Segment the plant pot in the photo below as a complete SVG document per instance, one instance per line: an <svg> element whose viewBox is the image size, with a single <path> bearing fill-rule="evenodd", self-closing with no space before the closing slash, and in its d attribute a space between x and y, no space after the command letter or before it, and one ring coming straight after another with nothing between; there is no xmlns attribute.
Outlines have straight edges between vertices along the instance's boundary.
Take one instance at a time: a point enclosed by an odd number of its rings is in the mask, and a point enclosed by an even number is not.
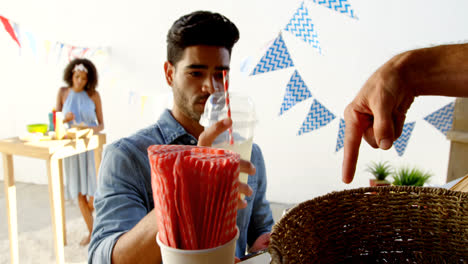
<svg viewBox="0 0 468 264"><path fill-rule="evenodd" d="M370 185L371 187L382 186L389 186L392 184L389 181L385 180L370 179Z"/></svg>

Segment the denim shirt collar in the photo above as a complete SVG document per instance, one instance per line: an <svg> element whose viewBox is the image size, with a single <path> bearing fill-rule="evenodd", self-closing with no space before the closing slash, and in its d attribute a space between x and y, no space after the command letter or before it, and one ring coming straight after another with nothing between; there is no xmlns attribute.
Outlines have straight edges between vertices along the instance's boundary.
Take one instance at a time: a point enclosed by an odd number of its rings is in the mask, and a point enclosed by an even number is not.
<svg viewBox="0 0 468 264"><path fill-rule="evenodd" d="M169 109L165 109L161 115L156 125L161 132L163 141L166 145L170 144L174 144L174 141L179 138L188 136L191 139L195 140L195 146L198 142L198 140L186 131L183 127L173 116Z"/></svg>

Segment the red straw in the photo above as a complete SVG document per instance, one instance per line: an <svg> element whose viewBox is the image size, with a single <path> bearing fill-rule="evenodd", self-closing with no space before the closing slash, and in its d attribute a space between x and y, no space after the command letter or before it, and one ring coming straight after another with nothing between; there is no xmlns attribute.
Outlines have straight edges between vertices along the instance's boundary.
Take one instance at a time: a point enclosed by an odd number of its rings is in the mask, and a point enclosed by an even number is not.
<svg viewBox="0 0 468 264"><path fill-rule="evenodd" d="M223 74L224 86L225 97L227 108L227 114L229 118L232 118L231 115L230 103L228 89L227 71L225 70L223 70ZM229 144L232 145L234 144L234 140L232 134L232 125L229 129Z"/></svg>

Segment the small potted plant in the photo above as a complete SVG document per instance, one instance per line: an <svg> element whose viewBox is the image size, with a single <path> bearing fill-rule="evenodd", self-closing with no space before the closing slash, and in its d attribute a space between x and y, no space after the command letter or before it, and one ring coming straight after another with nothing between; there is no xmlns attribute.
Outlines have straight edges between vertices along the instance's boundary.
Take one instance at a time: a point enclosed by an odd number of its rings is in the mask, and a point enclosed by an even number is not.
<svg viewBox="0 0 468 264"><path fill-rule="evenodd" d="M424 172L416 168L411 169L407 167L404 167L399 169L394 173L393 178L394 178L393 185L400 186L422 186L428 181L431 176L432 178L432 174L427 172Z"/></svg>
<svg viewBox="0 0 468 264"><path fill-rule="evenodd" d="M392 175L392 169L390 165L386 162L372 162L372 163L368 165L366 170L372 174L375 178L376 179L370 179L370 185L371 187L376 186L388 186L392 184L388 181L386 179L391 173Z"/></svg>

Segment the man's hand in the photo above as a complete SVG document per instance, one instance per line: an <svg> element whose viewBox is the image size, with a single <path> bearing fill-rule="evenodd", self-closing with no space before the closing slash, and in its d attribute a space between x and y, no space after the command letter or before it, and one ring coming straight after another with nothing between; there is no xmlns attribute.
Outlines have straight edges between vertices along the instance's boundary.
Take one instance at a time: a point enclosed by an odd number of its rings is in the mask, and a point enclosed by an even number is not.
<svg viewBox="0 0 468 264"><path fill-rule="evenodd" d="M203 146L210 147L216 138L222 133L232 126L232 120L229 118L227 118L222 120L207 128L200 134L198 142L198 146ZM249 175L255 174L256 170L254 165L250 161L242 160L240 162L240 172L246 173ZM253 191L248 184L243 183L239 182L239 192L248 196L252 195ZM239 197L238 202L238 209L242 209L247 207L247 202Z"/></svg>
<svg viewBox="0 0 468 264"><path fill-rule="evenodd" d="M399 65L402 56L397 56L385 64L374 73L367 81L361 89L356 97L346 108L344 114L345 124L344 155L342 177L343 182L350 183L353 179L356 167L360 145L362 137L374 148L389 149L397 138L401 135L407 111L414 99L415 93L411 87L407 87L401 76Z"/></svg>
<svg viewBox="0 0 468 264"><path fill-rule="evenodd" d="M468 97L468 44L444 45L408 51L395 56L378 69L367 81L351 104L345 110L344 117L346 122L344 146L343 175L343 180L346 184L352 181L356 167L360 143L362 136L373 148L389 149L397 138L401 135L406 113L416 96L425 95L439 95Z"/></svg>
<svg viewBox="0 0 468 264"><path fill-rule="evenodd" d="M258 237L254 243L249 250L249 252L256 252L265 249L269 246L271 234L269 233L265 233Z"/></svg>

